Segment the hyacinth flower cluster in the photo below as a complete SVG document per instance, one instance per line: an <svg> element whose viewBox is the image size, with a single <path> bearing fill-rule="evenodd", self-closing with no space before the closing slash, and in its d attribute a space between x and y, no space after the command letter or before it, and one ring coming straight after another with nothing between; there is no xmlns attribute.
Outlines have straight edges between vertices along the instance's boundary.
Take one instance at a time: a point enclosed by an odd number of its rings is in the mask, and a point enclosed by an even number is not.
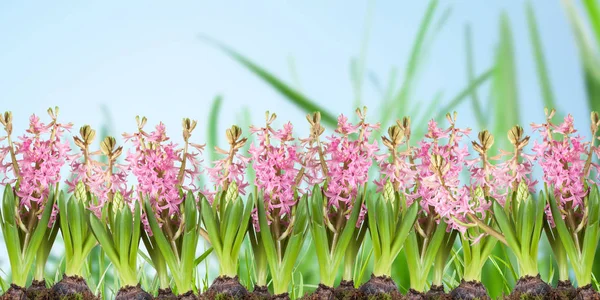
<svg viewBox="0 0 600 300"><path fill-rule="evenodd" d="M22 294L33 266L35 266L34 281L43 284L44 278L44 269L49 253L58 231L58 226L55 226L58 211L55 204L62 195L59 191L59 186L61 179L60 169L68 162L69 143L64 138L64 133L71 128L71 124L58 123L59 110L56 108L47 110L51 121L47 124L42 122L38 116L32 115L29 120L29 127L23 135L14 140L12 114L7 112L0 116L0 121L7 135L0 136L0 170L1 182L4 186L4 192L0 222L5 241L12 274L13 294L18 297Z"/></svg>
<svg viewBox="0 0 600 300"><path fill-rule="evenodd" d="M133 145L133 149L129 152L125 161L128 169L137 181L136 190L131 196L136 203L143 203L143 219L145 230L141 233L144 244L160 280L161 293L168 294L172 292L184 298L198 292L194 282L195 266L209 253L205 253L197 259L196 252L200 236L208 237L201 225L201 214L198 203L204 196L195 194L200 191L195 182L201 171L201 156L204 146L191 142L191 136L198 122L187 118L182 120L182 134L184 143L182 147L170 141L164 124L160 123L150 132L145 131L146 118L137 118L137 132L123 135L126 141ZM172 291L169 284L169 273L174 282Z"/></svg>
<svg viewBox="0 0 600 300"><path fill-rule="evenodd" d="M600 236L600 199L597 183L598 165L594 162L598 157L600 151L596 145L600 123L600 119L597 112L591 113L591 139L587 141L577 134L571 115L567 115L561 124L554 124L552 120L555 112L546 110L546 123L540 124L532 124L532 128L542 136L542 141L536 141L533 147L536 161L543 171L544 188L541 193L547 204L547 215L548 221L546 232L559 266L559 276L562 281L568 280L568 273L567 257L574 273L579 287L591 291L592 274L595 252Z"/></svg>
<svg viewBox="0 0 600 300"><path fill-rule="evenodd" d="M219 262L219 276L210 287L208 291L209 297L214 297L218 294L224 294L231 297L244 298L248 296L246 289L240 284L237 275L240 250L250 223L251 213L254 206L253 195L250 195L245 204L240 195L244 195L248 183L244 181L245 169L249 159L239 152L247 142L247 138L242 138L242 130L236 125L226 130L226 135L230 150L224 150L215 146L216 151L224 157L214 163L213 167L207 169L215 190L214 192L206 191L210 198L203 197L201 204L202 217L208 236ZM266 287L266 272L260 284Z"/></svg>
<svg viewBox="0 0 600 300"><path fill-rule="evenodd" d="M331 293L341 264L343 263L342 285L353 287L353 271L357 255L368 227L364 225L365 209L363 204L366 194L369 170L373 163L373 158L378 149L377 141L370 142L371 132L380 125L366 123L366 108L355 110L359 121L356 125L350 123L343 114L338 119L338 125L334 135L327 137L326 141L320 141L320 135L325 131L320 122L320 114L306 115L310 126L310 137L302 141L304 149L301 160L307 175L306 180L309 186L314 186L309 205L310 227L319 264L320 278L319 292L323 295Z"/></svg>
<svg viewBox="0 0 600 300"><path fill-rule="evenodd" d="M308 195L300 190L299 186L303 177L304 171L301 165L292 133L293 127L290 123L285 124L282 129L277 130L272 127L277 115L266 112L266 126L261 128L251 127L251 131L256 135L256 143L252 144L249 150L252 160L252 166L256 172L255 184L256 188L256 216L257 222L255 230L260 236L261 244L256 247L255 256L264 255L270 272L275 297L287 295L292 278L292 272L308 231L307 227L308 223L307 209Z"/></svg>

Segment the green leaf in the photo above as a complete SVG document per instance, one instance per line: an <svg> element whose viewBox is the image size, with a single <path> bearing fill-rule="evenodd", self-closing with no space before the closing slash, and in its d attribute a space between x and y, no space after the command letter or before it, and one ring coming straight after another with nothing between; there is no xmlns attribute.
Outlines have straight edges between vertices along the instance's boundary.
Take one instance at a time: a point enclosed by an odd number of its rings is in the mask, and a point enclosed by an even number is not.
<svg viewBox="0 0 600 300"><path fill-rule="evenodd" d="M34 256L41 244L48 228L47 224L49 224L50 217L52 213L53 208L57 195L49 197L45 205L44 210L40 219L31 237L29 245L27 249L25 249L25 259L24 261L25 265L31 265L33 262Z"/></svg>
<svg viewBox="0 0 600 300"><path fill-rule="evenodd" d="M222 249L218 224L216 223L211 206L206 198L203 198L201 203L202 207L201 212L204 224L207 232L209 236L210 241L218 257L222 259L223 254ZM214 201L217 201L216 197Z"/></svg>
<svg viewBox="0 0 600 300"><path fill-rule="evenodd" d="M208 249L197 258L194 261L194 266L196 266L200 264L202 262L212 253L213 249L211 246L209 249Z"/></svg>
<svg viewBox="0 0 600 300"><path fill-rule="evenodd" d="M157 246L165 260L166 263L171 270L178 270L179 268L177 259L169 242L166 238L159 225L157 221L150 203L147 199L144 203L146 214L151 230ZM177 287L179 284L180 279L176 271L171 273L175 280Z"/></svg>
<svg viewBox="0 0 600 300"><path fill-rule="evenodd" d="M58 199L59 215L59 221L65 249L65 256L70 258L73 254L73 246L71 238L71 234L69 226L68 212L67 208L66 197L62 197ZM73 197L71 196L68 201L74 201Z"/></svg>
<svg viewBox="0 0 600 300"><path fill-rule="evenodd" d="M263 201L261 196L257 195L256 200L256 205L260 228L260 234L262 239L265 252L270 269L272 274L276 274L279 269L277 262L279 261L277 254L276 248L268 224L266 217L264 205Z"/></svg>
<svg viewBox="0 0 600 300"><path fill-rule="evenodd" d="M233 246L235 237L239 228L240 223L236 222L228 222L225 228L225 233L223 241L223 247L225 255L230 255L231 251L231 247ZM235 220L241 216L244 208L243 203L240 198L239 201L235 201L234 203L231 203L232 209L228 209L227 212L228 216L224 219L229 220Z"/></svg>
<svg viewBox="0 0 600 300"><path fill-rule="evenodd" d="M3 219L6 224L15 225L15 207L16 209L15 200L15 196L13 190L11 186L7 185L4 190L3 202L2 204L3 208L2 211L4 217Z"/></svg>
<svg viewBox="0 0 600 300"><path fill-rule="evenodd" d="M548 194L548 200L551 210L556 229L561 242L571 262L575 266L577 266L577 262L579 262L579 256L577 251L573 240L567 228L553 195Z"/></svg>
<svg viewBox="0 0 600 300"><path fill-rule="evenodd" d="M244 214L241 216L240 223L232 250L232 258L237 259L240 250L245 237L248 231L248 226L253 226L250 221L252 211L254 207L254 203L252 199L252 194L251 194L248 201L245 204ZM237 200L241 203L241 198Z"/></svg>
<svg viewBox="0 0 600 300"><path fill-rule="evenodd" d="M254 62L223 43L209 37L204 36L200 36L201 39L218 48L233 59L245 67L285 97L289 101L308 113L318 111L321 113L321 117L324 123L333 127L337 126L337 118L330 113L318 104L319 102L310 99L289 85L285 83L274 75Z"/></svg>
<svg viewBox="0 0 600 300"><path fill-rule="evenodd" d="M129 208L127 206L121 209L120 216L120 228L119 239L120 237L119 246L119 252L121 263L121 265L129 265L129 252L132 240L131 241L133 228L132 226L133 217Z"/></svg>
<svg viewBox="0 0 600 300"><path fill-rule="evenodd" d="M68 209L67 216L69 221L69 225L71 230L72 236L73 249L74 253L81 253L83 244L83 240L82 223L83 221L82 210L80 210L80 202L74 199L70 199L73 201L68 201L67 205Z"/></svg>
<svg viewBox="0 0 600 300"><path fill-rule="evenodd" d="M110 235L105 226L93 213L90 217L90 224L93 233L98 241L102 247L102 249L106 254L116 268L120 269L120 260Z"/></svg>
<svg viewBox="0 0 600 300"><path fill-rule="evenodd" d="M585 234L582 247L582 265L585 269L584 274L591 274L594 265L595 251L598 245L599 233L600 226L598 216L600 213L600 203L597 185L593 185L588 198L589 219L585 229Z"/></svg>
<svg viewBox="0 0 600 300"><path fill-rule="evenodd" d="M411 204L400 222L402 222L401 225L397 231L393 241L392 248L392 253L394 257L399 253L410 231L413 227L415 223L417 214L419 209L418 201Z"/></svg>
<svg viewBox="0 0 600 300"><path fill-rule="evenodd" d="M135 266L137 261L137 255L139 248L140 237L142 228L141 221L141 209L139 204L136 204L133 215L133 223L132 232L131 243L129 251L129 266Z"/></svg>
<svg viewBox="0 0 600 300"><path fill-rule="evenodd" d="M352 211L349 219L347 220L346 225L339 238L337 246L334 250L333 257L333 263L331 266L332 269L336 270L338 269L343 257L356 229L356 224L358 220L362 206L363 196L359 195L353 205Z"/></svg>
<svg viewBox="0 0 600 300"><path fill-rule="evenodd" d="M504 209L498 202L494 201L493 206L494 216L502 233L504 235L509 247L511 248L514 253L520 257L521 250L521 246L516 236L515 229L511 226L507 216L505 213Z"/></svg>
<svg viewBox="0 0 600 300"><path fill-rule="evenodd" d="M374 197L367 197L367 212L368 218L367 218L369 229L370 237L371 235L372 244L375 256L377 257L381 256L383 250L381 242L377 222L377 203ZM379 200L382 201L382 199Z"/></svg>

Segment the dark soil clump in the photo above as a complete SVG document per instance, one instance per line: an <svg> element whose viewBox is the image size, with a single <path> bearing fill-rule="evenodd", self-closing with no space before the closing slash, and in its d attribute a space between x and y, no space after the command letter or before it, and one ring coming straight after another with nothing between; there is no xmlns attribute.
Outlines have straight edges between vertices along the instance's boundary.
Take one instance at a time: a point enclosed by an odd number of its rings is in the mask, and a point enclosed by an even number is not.
<svg viewBox="0 0 600 300"><path fill-rule="evenodd" d="M22 287L18 286L14 284L11 284L8 290L1 297L0 295L0 300L26 300L27 298L26 293L26 289Z"/></svg>
<svg viewBox="0 0 600 300"><path fill-rule="evenodd" d="M26 289L26 294L28 299L37 300L44 300L53 299L52 296L52 290L47 288L45 280L39 281L34 279L32 282L31 286Z"/></svg>
<svg viewBox="0 0 600 300"><path fill-rule="evenodd" d="M354 282L352 281L342 280L339 285L338 287L334 288L334 295L335 299L344 300L348 300L363 299L365 298L359 290L354 287Z"/></svg>
<svg viewBox="0 0 600 300"><path fill-rule="evenodd" d="M451 298L455 300L489 300L491 299L487 292L487 291L481 282L473 281L467 281L461 280L460 285L453 290L450 294Z"/></svg>
<svg viewBox="0 0 600 300"><path fill-rule="evenodd" d="M443 285L440 286L436 285L432 285L430 289L430 290L425 293L425 299L430 300L447 300L452 299L450 295L445 293Z"/></svg>
<svg viewBox="0 0 600 300"><path fill-rule="evenodd" d="M573 299L580 300L600 300L600 294L593 289L591 284L587 285L579 288L577 288L577 294L575 298Z"/></svg>
<svg viewBox="0 0 600 300"><path fill-rule="evenodd" d="M389 294L399 291L394 281L390 277L386 276L374 276L372 273L370 280L365 283L361 286L360 285L359 291L366 296L371 296L385 294Z"/></svg>
<svg viewBox="0 0 600 300"><path fill-rule="evenodd" d="M54 298L63 300L76 299L98 299L98 297L94 296L84 279L82 277L75 275L71 276L63 275L63 278L57 283L53 286L51 290Z"/></svg>
<svg viewBox="0 0 600 300"><path fill-rule="evenodd" d="M271 295L268 290L267 286L255 286L253 292L249 294L251 294L250 298L253 299L259 300L266 299L270 299Z"/></svg>
<svg viewBox="0 0 600 300"><path fill-rule="evenodd" d="M289 293L285 293L281 294L275 295L271 297L271 300L290 300Z"/></svg>
<svg viewBox="0 0 600 300"><path fill-rule="evenodd" d="M149 300L153 299L152 295L146 292L142 289L141 288L139 284L135 286L125 286L120 289L119 290L114 300Z"/></svg>
<svg viewBox="0 0 600 300"><path fill-rule="evenodd" d="M216 299L218 295L220 299L245 299L249 298L249 294L245 287L241 285L237 276L232 278L227 276L220 276L215 279L213 283L205 293L204 298L209 299Z"/></svg>
<svg viewBox="0 0 600 300"><path fill-rule="evenodd" d="M562 300L568 300L573 299L577 296L577 291L574 287L570 281L571 280L561 281L559 280L556 289L555 287L552 291L551 299Z"/></svg>
<svg viewBox="0 0 600 300"><path fill-rule="evenodd" d="M197 297L191 290L187 292L179 295L177 297L178 300L195 300L199 298Z"/></svg>
<svg viewBox="0 0 600 300"><path fill-rule="evenodd" d="M411 288L408 292L405 297L406 300L425 300L426 298L424 293L417 291Z"/></svg>
<svg viewBox="0 0 600 300"><path fill-rule="evenodd" d="M528 299L551 299L552 289L548 284L541 280L539 273L537 276L525 276L520 278L517 282L513 290L512 295L508 298L521 300Z"/></svg>
<svg viewBox="0 0 600 300"><path fill-rule="evenodd" d="M321 284L319 284L318 287L312 294L304 296L303 299L308 300L334 300L336 299L334 293L334 288Z"/></svg>
<svg viewBox="0 0 600 300"><path fill-rule="evenodd" d="M157 297L153 299L166 300L176 300L177 298L178 297L174 295L170 287L165 289L160 289L159 288Z"/></svg>

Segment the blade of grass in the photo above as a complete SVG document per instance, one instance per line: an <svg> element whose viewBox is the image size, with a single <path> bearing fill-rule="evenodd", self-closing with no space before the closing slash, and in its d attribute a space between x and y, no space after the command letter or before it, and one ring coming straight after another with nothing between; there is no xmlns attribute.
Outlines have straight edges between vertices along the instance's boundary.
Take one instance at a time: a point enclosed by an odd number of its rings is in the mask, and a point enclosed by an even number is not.
<svg viewBox="0 0 600 300"><path fill-rule="evenodd" d="M207 148L210 154L210 158L213 163L218 160L217 154L214 147L218 146L218 119L223 97L221 95L217 95L214 99L212 103L207 126L208 146Z"/></svg>
<svg viewBox="0 0 600 300"><path fill-rule="evenodd" d="M527 2L526 7L527 18L530 38L531 40L533 53L534 57L543 100L545 107L550 108L556 108L555 97L552 90L545 58L543 51L543 48L538 28L534 9L531 2ZM562 118L558 112L556 118L560 120Z"/></svg>
<svg viewBox="0 0 600 300"><path fill-rule="evenodd" d="M320 111L322 120L325 124L333 127L337 126L337 118L332 114L319 105L316 101L312 100L278 78L276 76L225 44L207 36L201 35L198 38L218 48L237 62L241 64L284 96L288 100L303 110L309 113Z"/></svg>
<svg viewBox="0 0 600 300"><path fill-rule="evenodd" d="M421 55L424 51L423 47L425 38L433 19L434 14L439 1L435 0L429 3L424 16L419 26L418 32L413 44L407 66L405 70L404 80L398 93L394 98L383 106L382 107L382 114L381 123L385 124L399 112L406 111L408 100L415 77L417 71L421 61Z"/></svg>
<svg viewBox="0 0 600 300"><path fill-rule="evenodd" d="M474 82L474 74L475 70L472 37L471 27L467 24L465 27L465 34L467 70L467 76L470 84ZM471 102L472 106L479 128L485 128L487 124L486 119L483 112L481 107L479 98L476 89L470 90Z"/></svg>

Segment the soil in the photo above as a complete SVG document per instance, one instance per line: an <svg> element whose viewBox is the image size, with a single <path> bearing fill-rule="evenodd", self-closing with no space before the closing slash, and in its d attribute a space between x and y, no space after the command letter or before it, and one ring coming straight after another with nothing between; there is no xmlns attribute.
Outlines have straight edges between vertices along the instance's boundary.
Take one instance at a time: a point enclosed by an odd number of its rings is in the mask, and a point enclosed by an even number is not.
<svg viewBox="0 0 600 300"><path fill-rule="evenodd" d="M411 288L407 293L405 297L406 300L425 300L426 298L424 293L417 291Z"/></svg>
<svg viewBox="0 0 600 300"><path fill-rule="evenodd" d="M52 294L52 290L47 288L45 280L40 281L36 280L33 280L31 286L29 286L26 290L27 299L46 300L53 299Z"/></svg>
<svg viewBox="0 0 600 300"><path fill-rule="evenodd" d="M372 273L370 280L360 286L359 291L367 297L377 295L386 294L390 294L393 292L398 292L398 289L394 281L390 277L386 276L374 276Z"/></svg>
<svg viewBox="0 0 600 300"><path fill-rule="evenodd" d="M451 291L450 295L452 299L457 300L489 300L491 299L488 294L484 286L481 282L473 281L467 281L461 280L460 285Z"/></svg>
<svg viewBox="0 0 600 300"><path fill-rule="evenodd" d="M93 295L87 284L83 278L77 275L71 276L63 275L63 278L51 288L52 296L56 299L66 300L75 299L89 299L94 300L99 298Z"/></svg>
<svg viewBox="0 0 600 300"><path fill-rule="evenodd" d="M272 298L271 296L271 300L290 300L290 294L286 293L282 293L284 294L274 295L273 296Z"/></svg>
<svg viewBox="0 0 600 300"><path fill-rule="evenodd" d="M182 294L178 295L176 299L181 300L196 300L199 298L192 292L191 290L187 292Z"/></svg>
<svg viewBox="0 0 600 300"><path fill-rule="evenodd" d="M136 286L125 286L120 289L119 290L115 298L115 300L149 300L153 299L152 295L146 292L142 289L141 288L139 284Z"/></svg>
<svg viewBox="0 0 600 300"><path fill-rule="evenodd" d="M165 289L160 289L159 288L157 297L153 299L166 300L176 300L177 298L178 297L174 295L170 287Z"/></svg>
<svg viewBox="0 0 600 300"><path fill-rule="evenodd" d="M219 276L215 279L213 283L206 292L203 297L207 299L215 299L218 297L224 299L247 299L250 295L244 286L240 284L238 277Z"/></svg>
<svg viewBox="0 0 600 300"><path fill-rule="evenodd" d="M569 280L565 280L567 281L558 281L557 287L553 289L552 288L552 292L551 299L562 300L568 300L573 299L576 297L577 291Z"/></svg>
<svg viewBox="0 0 600 300"><path fill-rule="evenodd" d="M579 288L577 288L577 294L575 298L573 299L578 300L600 300L600 293L594 290L591 284L587 285Z"/></svg>
<svg viewBox="0 0 600 300"><path fill-rule="evenodd" d="M338 287L334 288L334 295L335 299L344 300L348 300L363 299L364 297L360 291L354 287L354 282L352 281L342 280L339 285Z"/></svg>
<svg viewBox="0 0 600 300"><path fill-rule="evenodd" d="M541 280L539 273L537 276L525 276L520 278L517 282L510 297L510 299L550 299L552 292L552 288L548 284Z"/></svg>
<svg viewBox="0 0 600 300"><path fill-rule="evenodd" d="M266 286L255 286L253 292L249 294L251 294L251 299L261 300L264 299L270 299L271 296L268 290L268 287Z"/></svg>
<svg viewBox="0 0 600 300"><path fill-rule="evenodd" d="M0 300L26 300L27 298L26 293L26 289L22 287L18 286L14 284L11 284L8 290L1 297L0 295Z"/></svg>
<svg viewBox="0 0 600 300"><path fill-rule="evenodd" d="M430 290L425 293L425 299L430 300L447 300L452 299L449 294L446 294L443 286L433 285L432 285L430 289Z"/></svg>
<svg viewBox="0 0 600 300"><path fill-rule="evenodd" d="M312 294L302 297L302 299L307 300L335 300L336 298L334 292L334 288L324 285L320 283L317 288Z"/></svg>

